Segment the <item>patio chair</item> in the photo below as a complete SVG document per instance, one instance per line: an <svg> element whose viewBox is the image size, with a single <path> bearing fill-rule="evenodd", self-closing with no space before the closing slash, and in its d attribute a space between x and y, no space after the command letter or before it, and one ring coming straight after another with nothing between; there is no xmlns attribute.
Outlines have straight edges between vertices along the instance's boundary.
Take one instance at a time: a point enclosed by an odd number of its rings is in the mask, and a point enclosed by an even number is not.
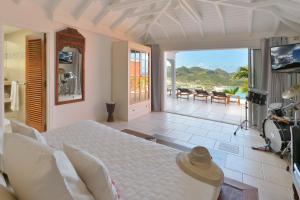
<svg viewBox="0 0 300 200"><path fill-rule="evenodd" d="M168 95L170 95L171 97L172 93L172 88L168 87L167 90Z"/></svg>
<svg viewBox="0 0 300 200"><path fill-rule="evenodd" d="M227 102L227 98L228 98L225 92L222 92L212 91L211 102L211 103L215 100L217 100L217 102L221 103L225 102L224 103L226 107Z"/></svg>
<svg viewBox="0 0 300 200"><path fill-rule="evenodd" d="M189 99L189 97L192 93L193 95L193 91L189 90L191 89L183 88L178 88L177 91L176 95L177 99L179 98L183 98L183 96L186 96L187 99Z"/></svg>
<svg viewBox="0 0 300 200"><path fill-rule="evenodd" d="M196 100L196 96L197 97L201 98L199 100L204 100L202 98L206 98L204 99L206 102L207 104L207 100L210 95L209 94L206 90L199 89L195 89L195 92L193 98L194 96L194 100Z"/></svg>

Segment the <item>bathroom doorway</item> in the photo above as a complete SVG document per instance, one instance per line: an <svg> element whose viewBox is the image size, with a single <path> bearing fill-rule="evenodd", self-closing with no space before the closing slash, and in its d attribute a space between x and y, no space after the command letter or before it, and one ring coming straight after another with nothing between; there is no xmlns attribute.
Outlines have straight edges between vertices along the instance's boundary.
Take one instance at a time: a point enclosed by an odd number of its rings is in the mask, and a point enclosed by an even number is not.
<svg viewBox="0 0 300 200"><path fill-rule="evenodd" d="M35 128L41 132L47 130L46 121L46 36L44 33L40 33L25 29L15 28L17 27L4 26L4 93L5 123L9 125L9 120L16 120L25 123L30 126Z"/></svg>

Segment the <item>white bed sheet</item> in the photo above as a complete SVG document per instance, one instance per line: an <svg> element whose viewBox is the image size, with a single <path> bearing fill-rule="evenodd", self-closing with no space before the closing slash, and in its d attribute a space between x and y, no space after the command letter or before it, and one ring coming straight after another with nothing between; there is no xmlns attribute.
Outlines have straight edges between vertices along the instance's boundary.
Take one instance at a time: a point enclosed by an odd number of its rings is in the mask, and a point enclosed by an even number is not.
<svg viewBox="0 0 300 200"><path fill-rule="evenodd" d="M108 168L113 180L115 180L120 190L121 196L123 200L208 200L217 199L220 189L197 180L187 175L180 170L176 163L176 156L179 151L171 148L141 139L124 133L93 121L82 121L73 125L47 132L44 135L49 145L62 149L63 143L72 144L85 150L102 160Z"/></svg>

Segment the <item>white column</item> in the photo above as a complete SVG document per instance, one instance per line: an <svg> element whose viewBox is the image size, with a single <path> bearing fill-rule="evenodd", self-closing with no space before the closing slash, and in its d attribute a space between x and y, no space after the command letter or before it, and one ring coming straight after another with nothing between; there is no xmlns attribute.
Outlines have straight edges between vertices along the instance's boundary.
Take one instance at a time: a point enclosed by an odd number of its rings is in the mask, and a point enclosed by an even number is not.
<svg viewBox="0 0 300 200"><path fill-rule="evenodd" d="M162 90L161 91L161 107L162 111L165 111L166 105L166 101L167 91L166 93L167 87L166 81L167 79L167 75L166 70L167 72L166 63L166 55L164 51L162 50L161 49L160 62L160 66L163 66L161 67L160 68L160 81Z"/></svg>
<svg viewBox="0 0 300 200"><path fill-rule="evenodd" d="M4 120L4 76L3 78L4 70L4 53L3 49L4 43L4 36L3 27L0 23L0 129L3 128Z"/></svg>
<svg viewBox="0 0 300 200"><path fill-rule="evenodd" d="M174 59L169 59L169 61L171 65L171 73L172 71L171 76L172 92L172 97L175 98L176 96L176 60Z"/></svg>

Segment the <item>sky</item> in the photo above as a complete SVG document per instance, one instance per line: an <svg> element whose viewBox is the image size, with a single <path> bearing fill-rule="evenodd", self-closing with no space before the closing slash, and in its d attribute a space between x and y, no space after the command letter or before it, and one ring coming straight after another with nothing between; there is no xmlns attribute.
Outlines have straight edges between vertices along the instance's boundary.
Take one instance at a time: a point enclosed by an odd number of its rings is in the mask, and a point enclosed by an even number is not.
<svg viewBox="0 0 300 200"><path fill-rule="evenodd" d="M189 67L200 66L204 68L215 70L214 69L220 68L228 72L235 72L242 66L247 66L248 64L248 49L225 49L223 50L209 50L189 51L185 51L177 52L176 55L176 66L177 68L183 66Z"/></svg>

